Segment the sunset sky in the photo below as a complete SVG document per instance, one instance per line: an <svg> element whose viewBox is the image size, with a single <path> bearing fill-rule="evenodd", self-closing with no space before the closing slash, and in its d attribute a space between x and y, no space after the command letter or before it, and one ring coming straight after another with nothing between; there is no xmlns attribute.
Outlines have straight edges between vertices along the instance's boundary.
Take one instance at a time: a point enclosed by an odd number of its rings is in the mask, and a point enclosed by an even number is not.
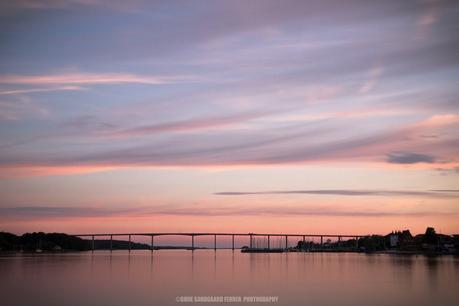
<svg viewBox="0 0 459 306"><path fill-rule="evenodd" d="M428 225L440 232L459 235L459 1L193 1L13 0L0 2L0 230L18 233L37 231L77 233L197 231L226 232L380 234L409 228L414 233L422 233Z"/></svg>

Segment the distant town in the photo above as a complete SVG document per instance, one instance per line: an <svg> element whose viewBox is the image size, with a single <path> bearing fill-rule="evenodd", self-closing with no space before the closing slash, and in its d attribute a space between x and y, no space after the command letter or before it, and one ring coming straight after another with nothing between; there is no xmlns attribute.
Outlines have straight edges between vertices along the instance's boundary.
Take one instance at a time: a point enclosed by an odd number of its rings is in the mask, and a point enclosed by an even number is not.
<svg viewBox="0 0 459 306"><path fill-rule="evenodd" d="M433 227L428 227L425 232L426 233L413 236L409 230L394 231L386 235L374 235L362 237L358 239L353 239L333 242L329 240L322 244L311 242L307 242L299 241L297 245L292 251L317 251L358 252L383 252L388 253L411 254L459 254L459 235L452 235L438 234Z"/></svg>
<svg viewBox="0 0 459 306"><path fill-rule="evenodd" d="M369 235L345 240L341 239L333 241L329 239L324 241L304 240L299 240L295 246L281 247L267 247L260 238L252 240L249 246L243 246L240 251L250 253L279 252L350 252L373 253L404 254L447 255L459 255L459 235L452 235L438 234L433 227L428 227L424 233L413 236L409 230L394 231L386 235ZM120 240L114 240L98 239L93 241L62 233L45 233L41 232L27 233L20 236L5 232L0 232L0 252L53 252L76 251L86 251L93 250L93 244L97 243L97 250L153 250L149 244ZM186 246L155 246L154 250L167 249L191 249ZM211 249L206 247L196 247L192 249Z"/></svg>

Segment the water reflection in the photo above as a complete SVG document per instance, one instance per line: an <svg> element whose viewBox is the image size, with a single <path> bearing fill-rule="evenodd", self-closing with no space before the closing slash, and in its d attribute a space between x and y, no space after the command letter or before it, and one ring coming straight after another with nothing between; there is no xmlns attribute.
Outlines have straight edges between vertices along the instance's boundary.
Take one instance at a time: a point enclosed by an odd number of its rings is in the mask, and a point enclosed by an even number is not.
<svg viewBox="0 0 459 306"><path fill-rule="evenodd" d="M193 266L195 266L195 262L194 257L195 257L194 253L196 252L192 251L191 254L190 259L191 257L191 279L194 280L195 267Z"/></svg>
<svg viewBox="0 0 459 306"><path fill-rule="evenodd" d="M426 256L427 270L427 274L428 274L427 278L429 282L429 286L430 286L432 290L437 289L438 289L439 277L439 262L438 257L428 256L427 258Z"/></svg>
<svg viewBox="0 0 459 306"><path fill-rule="evenodd" d="M122 251L107 252L97 251L93 253L12 255L0 257L0 293L2 297L2 305L149 305L176 305L175 296L192 295L206 296L213 295L270 295L279 296L279 305L428 305L455 305L459 297L457 289L459 265L458 258L450 257L399 256L334 253L242 254L238 251L226 250L211 251L197 250L193 252L173 250L169 251L134 251L130 253Z"/></svg>

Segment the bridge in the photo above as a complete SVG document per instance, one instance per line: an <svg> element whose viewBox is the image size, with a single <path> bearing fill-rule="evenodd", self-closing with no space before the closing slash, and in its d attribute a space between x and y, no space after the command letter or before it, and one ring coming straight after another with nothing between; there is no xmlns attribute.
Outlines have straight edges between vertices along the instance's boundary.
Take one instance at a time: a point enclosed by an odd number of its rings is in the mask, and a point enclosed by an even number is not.
<svg viewBox="0 0 459 306"><path fill-rule="evenodd" d="M120 233L98 234L84 234L72 235L74 236L84 238L92 238L92 251L95 251L95 237L110 237L110 251L113 251L113 237L125 236L129 237L128 250L131 251L131 242L132 237L151 237L151 243L150 248L152 252L155 248L154 239L155 237L164 236L186 236L191 238L189 250L195 250L195 237L210 236L214 238L214 245L213 249L217 251L217 237L232 237L232 245L231 249L235 251L235 237L249 237L249 247L253 249L253 239L257 237L267 237L267 250L271 249L271 237L280 237L285 239L285 249L288 249L288 239L291 237L301 237L303 242L305 242L307 237L320 238L320 245L324 246L324 238L337 238L339 244L343 238L354 239L356 240L355 248L358 249L358 239L371 236L372 235L352 235L330 234L287 234L265 233L204 233L200 232L192 233L178 233L170 232L168 233Z"/></svg>

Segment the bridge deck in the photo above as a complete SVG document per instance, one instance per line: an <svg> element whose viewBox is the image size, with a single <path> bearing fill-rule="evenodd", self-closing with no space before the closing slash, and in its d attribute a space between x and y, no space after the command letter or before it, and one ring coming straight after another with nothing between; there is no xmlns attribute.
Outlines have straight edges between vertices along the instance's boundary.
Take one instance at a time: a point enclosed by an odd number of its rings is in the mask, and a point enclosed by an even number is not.
<svg viewBox="0 0 459 306"><path fill-rule="evenodd" d="M86 237L115 236L259 236L286 237L284 236L293 237L300 237L304 236L309 237L321 237L328 238L332 237L353 238L359 237L357 238L372 236L367 234L365 235L357 234L359 235L341 234L290 234L268 233L198 233L189 233L179 232L175 233L169 232L171 233L118 233L78 234L72 236L81 237Z"/></svg>

